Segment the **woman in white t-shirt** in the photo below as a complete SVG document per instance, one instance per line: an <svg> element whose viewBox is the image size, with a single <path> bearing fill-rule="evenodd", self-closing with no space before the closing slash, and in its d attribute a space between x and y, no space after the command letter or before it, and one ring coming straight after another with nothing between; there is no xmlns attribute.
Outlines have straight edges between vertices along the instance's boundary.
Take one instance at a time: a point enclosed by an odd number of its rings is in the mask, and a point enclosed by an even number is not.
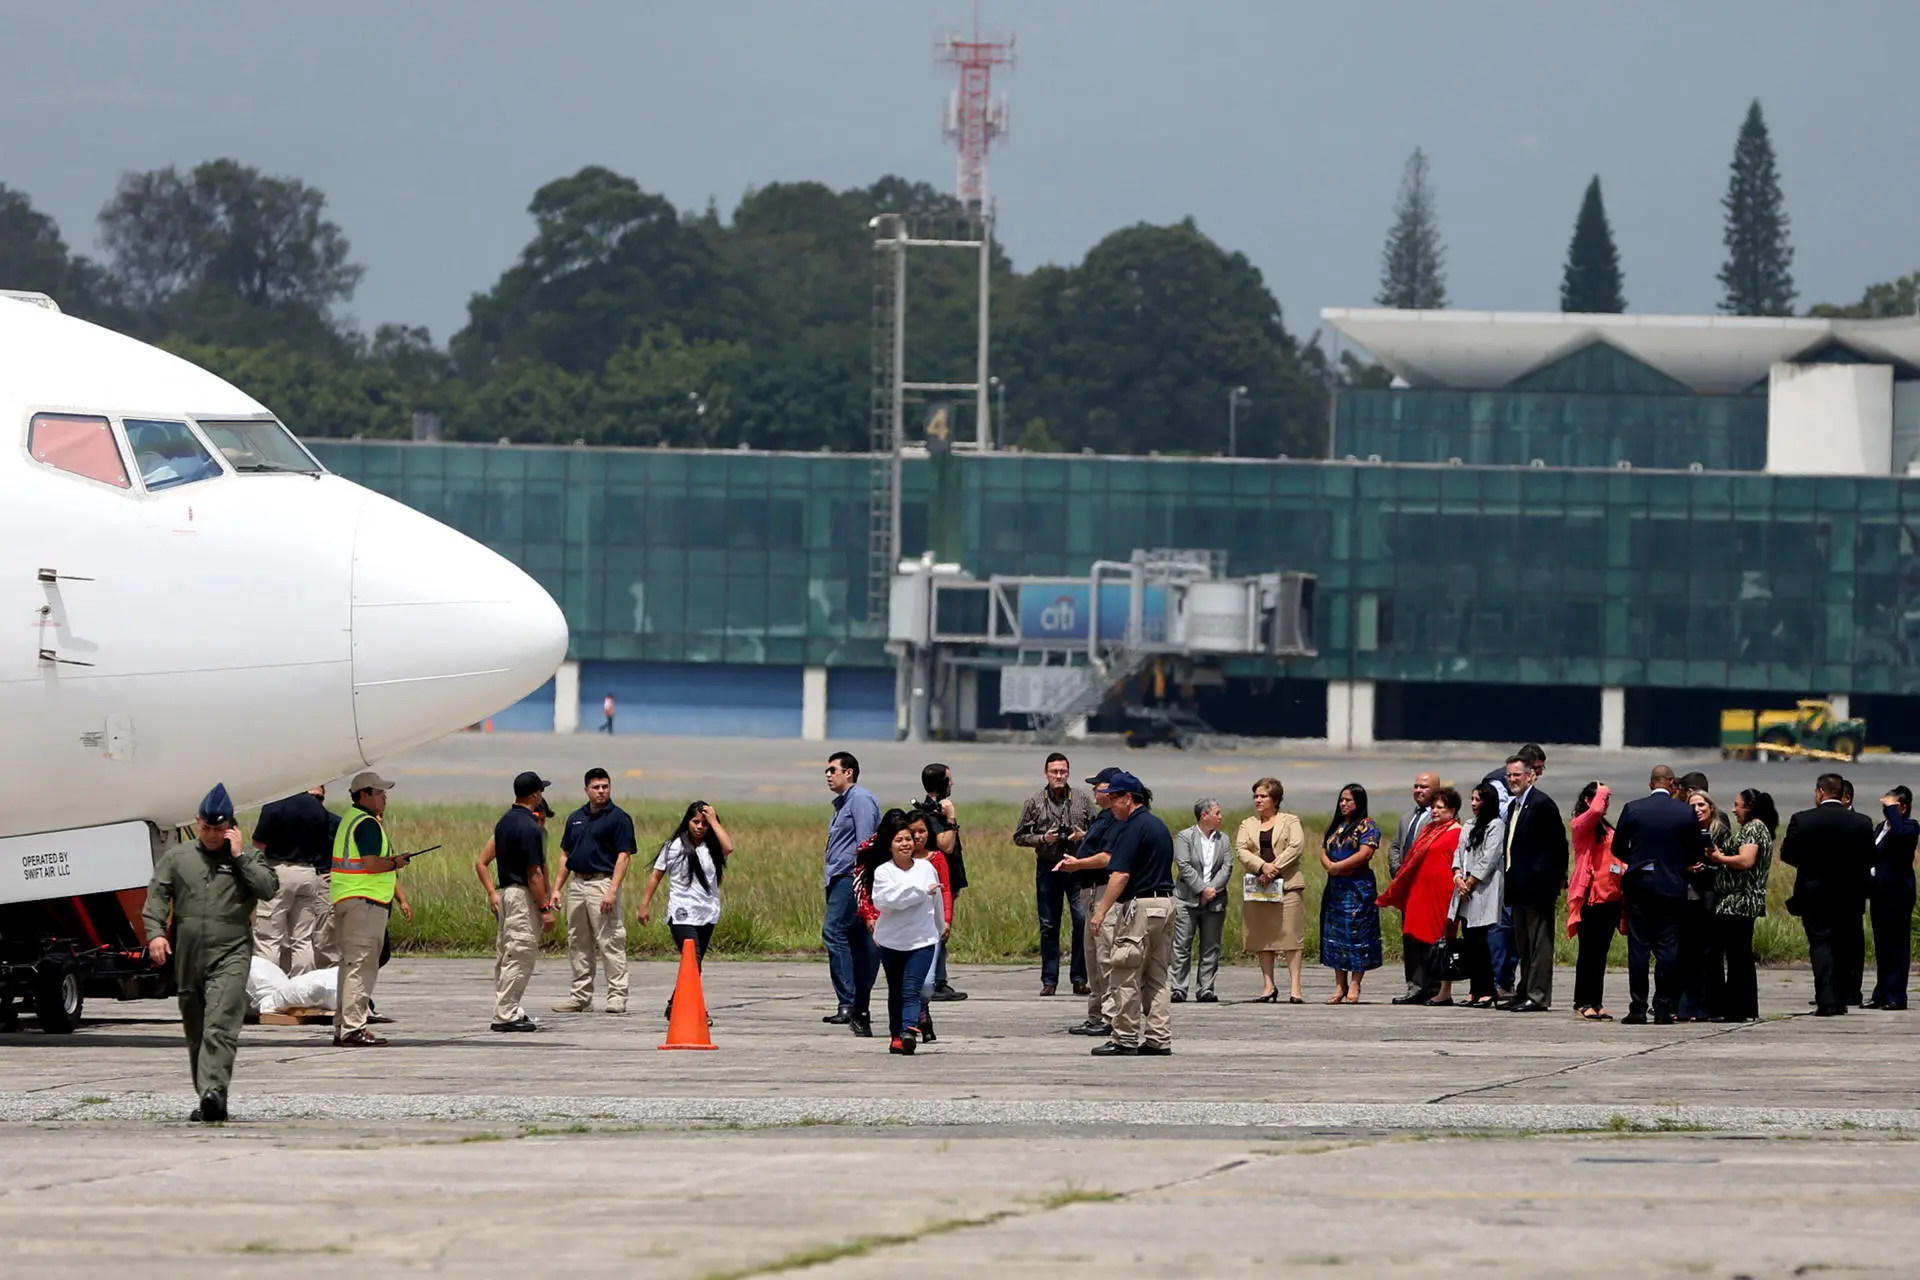
<svg viewBox="0 0 1920 1280"><path fill-rule="evenodd" d="M652 899L663 878L670 882L666 919L677 951L687 938L696 943L696 958L702 962L721 912L721 883L734 845L710 804L697 800L689 806L679 826L660 851L646 881L638 914L640 925L650 924Z"/></svg>
<svg viewBox="0 0 1920 1280"><path fill-rule="evenodd" d="M923 988L942 933L942 896L938 873L929 861L914 859L914 838L907 815L896 809L884 815L861 873L869 900L878 914L871 931L888 981L890 1053L913 1054L917 1047Z"/></svg>

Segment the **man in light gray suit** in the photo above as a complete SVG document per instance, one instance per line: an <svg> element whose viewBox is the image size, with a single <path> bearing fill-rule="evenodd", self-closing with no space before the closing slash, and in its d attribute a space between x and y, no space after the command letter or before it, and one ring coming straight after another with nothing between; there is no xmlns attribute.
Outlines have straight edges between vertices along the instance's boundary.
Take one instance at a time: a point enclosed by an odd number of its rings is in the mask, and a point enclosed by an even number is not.
<svg viewBox="0 0 1920 1280"><path fill-rule="evenodd" d="M1194 934L1198 932L1201 948L1196 985L1198 1003L1218 1002L1214 989L1228 902L1228 884L1234 861L1232 847L1221 828L1222 812L1218 800L1204 797L1193 805L1196 824L1179 832L1174 841L1176 911L1170 981L1173 1002L1185 1002Z"/></svg>

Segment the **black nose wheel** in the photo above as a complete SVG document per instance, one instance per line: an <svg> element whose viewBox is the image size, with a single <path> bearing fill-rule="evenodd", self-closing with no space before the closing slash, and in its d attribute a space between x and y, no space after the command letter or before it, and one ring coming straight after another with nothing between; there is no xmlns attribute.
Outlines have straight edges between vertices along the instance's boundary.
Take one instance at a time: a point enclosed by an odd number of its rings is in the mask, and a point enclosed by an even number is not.
<svg viewBox="0 0 1920 1280"><path fill-rule="evenodd" d="M35 977L34 1006L38 1023L44 1032L55 1034L71 1033L81 1021L84 999L78 972L69 964L48 963L39 969Z"/></svg>

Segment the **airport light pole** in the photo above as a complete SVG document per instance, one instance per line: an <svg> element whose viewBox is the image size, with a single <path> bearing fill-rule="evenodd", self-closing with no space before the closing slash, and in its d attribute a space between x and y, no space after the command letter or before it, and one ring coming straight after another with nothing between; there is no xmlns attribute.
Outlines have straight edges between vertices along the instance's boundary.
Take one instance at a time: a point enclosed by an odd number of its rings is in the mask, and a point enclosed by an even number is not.
<svg viewBox="0 0 1920 1280"><path fill-rule="evenodd" d="M1229 395L1229 438L1228 457L1237 456L1237 408L1251 403L1247 386L1241 385L1231 389Z"/></svg>
<svg viewBox="0 0 1920 1280"><path fill-rule="evenodd" d="M1004 446L1008 441L1005 413L1005 385L1002 379L996 375L988 378L989 386L995 391L997 400L995 428L993 435Z"/></svg>

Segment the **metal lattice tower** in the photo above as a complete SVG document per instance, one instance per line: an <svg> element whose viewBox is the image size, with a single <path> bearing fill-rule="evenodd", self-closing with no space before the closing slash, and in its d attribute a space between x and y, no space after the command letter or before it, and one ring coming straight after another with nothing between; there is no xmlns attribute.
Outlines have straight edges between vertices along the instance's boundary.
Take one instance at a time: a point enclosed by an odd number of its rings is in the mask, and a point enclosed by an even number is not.
<svg viewBox="0 0 1920 1280"><path fill-rule="evenodd" d="M966 39L956 33L948 33L937 46L936 59L958 68L959 84L946 105L943 122L943 138L958 145L957 195L965 211L984 218L991 218L987 178L988 154L992 142L1008 138L1010 121L1006 97L994 100L990 91L993 68L1014 65L1014 39L982 40L979 29L979 5L975 1L972 39Z"/></svg>

